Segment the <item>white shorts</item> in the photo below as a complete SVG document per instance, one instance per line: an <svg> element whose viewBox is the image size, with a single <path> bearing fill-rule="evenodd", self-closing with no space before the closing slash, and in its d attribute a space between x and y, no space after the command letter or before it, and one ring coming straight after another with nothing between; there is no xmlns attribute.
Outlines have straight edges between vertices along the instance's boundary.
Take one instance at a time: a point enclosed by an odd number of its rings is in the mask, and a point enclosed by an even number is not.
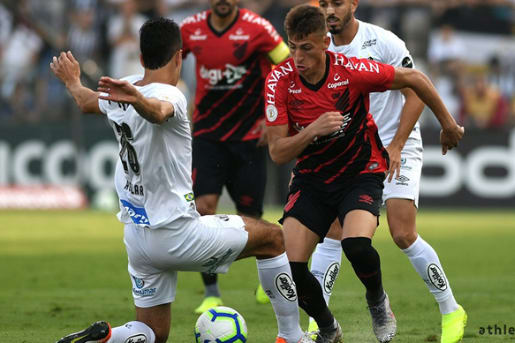
<svg viewBox="0 0 515 343"><path fill-rule="evenodd" d="M128 269L132 283L132 290L135 306L145 308L167 303L173 302L175 298L178 271L193 271L215 273L226 273L230 265L240 254L246 245L248 236L244 223L241 217L233 215L211 215L188 219L180 219L162 228L151 229L131 224L124 225L124 240L128 256Z"/></svg>
<svg viewBox="0 0 515 343"><path fill-rule="evenodd" d="M409 139L401 153L401 159L400 176L398 176L390 182L388 182L388 178L384 181L383 198L383 205L389 199L408 199L413 200L416 207L418 208L419 194L421 174L423 161L422 156L423 150L421 141L419 141Z"/></svg>

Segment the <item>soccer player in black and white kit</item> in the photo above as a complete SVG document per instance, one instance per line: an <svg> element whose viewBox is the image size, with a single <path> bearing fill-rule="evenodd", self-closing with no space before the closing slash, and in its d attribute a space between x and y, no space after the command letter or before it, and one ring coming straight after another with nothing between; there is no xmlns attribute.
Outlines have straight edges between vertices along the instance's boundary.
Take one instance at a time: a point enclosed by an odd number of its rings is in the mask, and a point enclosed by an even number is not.
<svg viewBox="0 0 515 343"><path fill-rule="evenodd" d="M141 62L145 69L144 75L134 75L118 80L102 76L97 92L83 86L80 81L80 67L70 51L53 58L50 68L66 86L81 110L86 113L105 114L119 143L120 154L115 173L115 184L120 202L119 220L124 224L124 239L129 261L128 266L136 312L136 320L114 328L106 322L96 322L84 330L62 338L59 343L82 343L94 341L105 343L164 343L168 339L171 317L171 304L175 299L178 271L188 271L225 273L234 260L256 255L260 282L269 292L279 328L278 339L286 343L297 343L303 335L300 328L297 296L284 246L283 233L279 226L256 219L231 215L216 215L200 216L196 209L192 189L191 166L191 136L185 96L176 87L182 63L182 42L179 27L171 20L161 18L145 22L140 31Z"/></svg>
<svg viewBox="0 0 515 343"><path fill-rule="evenodd" d="M370 111L378 127L380 137L389 154L390 160L389 174L384 183L383 200L386 205L388 223L393 240L406 255L416 270L425 282L438 303L442 317L442 343L458 342L462 338L466 321L466 313L456 301L435 250L417 234L415 221L418 205L423 149L418 120L423 108L423 104L411 89L370 94ZM399 67L414 68L414 62L404 42L391 32L379 27L356 19L354 13L358 5L359 0L320 0L319 4L326 16L331 39L329 50L343 54L349 57L365 58ZM318 245L312 260L311 271L322 284L331 279L330 287L322 287L326 301L328 302L335 276L338 271L341 258L341 249L338 228L332 230L324 242ZM447 135L457 128L442 122L442 135ZM310 321L311 329L315 327L315 322Z"/></svg>

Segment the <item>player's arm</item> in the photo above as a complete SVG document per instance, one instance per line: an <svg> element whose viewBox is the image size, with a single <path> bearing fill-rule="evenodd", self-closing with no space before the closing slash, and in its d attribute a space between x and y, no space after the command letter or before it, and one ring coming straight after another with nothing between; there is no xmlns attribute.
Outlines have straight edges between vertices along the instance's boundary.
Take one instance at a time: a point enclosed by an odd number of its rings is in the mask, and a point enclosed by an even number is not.
<svg viewBox="0 0 515 343"><path fill-rule="evenodd" d="M114 79L104 76L99 81L98 91L104 93L99 95L98 98L100 99L122 103L126 103L132 105L134 108L143 118L152 123L161 124L165 122L174 115L174 107L172 103L154 98L146 98L131 84L127 81Z"/></svg>
<svg viewBox="0 0 515 343"><path fill-rule="evenodd" d="M424 108L424 104L418 97L414 91L409 88L405 88L400 90L405 98L405 102L401 112L399 125L394 137L390 143L386 148L389 154L390 160L390 167L388 173L388 181L390 182L395 175L395 173L400 176L400 168L401 152L410 134L417 122Z"/></svg>
<svg viewBox="0 0 515 343"><path fill-rule="evenodd" d="M415 69L396 67L395 72L394 79L389 89L394 89L411 88L422 101L431 109L438 120L442 128L440 139L442 147L442 153L446 154L447 150L456 147L463 136L464 132L464 128L458 125L447 109L434 86L428 77L421 72Z"/></svg>
<svg viewBox="0 0 515 343"><path fill-rule="evenodd" d="M50 67L54 74L62 81L82 112L87 113L93 113L102 114L98 104L98 93L82 85L80 79L80 64L74 57L70 51L66 52L62 52L58 58L54 56L52 62L50 63Z"/></svg>
<svg viewBox="0 0 515 343"><path fill-rule="evenodd" d="M340 129L343 122L343 117L340 112L326 112L297 134L292 136L288 136L288 124L267 127L268 143L270 156L275 163L281 164L286 163L294 159L312 142L318 137L327 135Z"/></svg>

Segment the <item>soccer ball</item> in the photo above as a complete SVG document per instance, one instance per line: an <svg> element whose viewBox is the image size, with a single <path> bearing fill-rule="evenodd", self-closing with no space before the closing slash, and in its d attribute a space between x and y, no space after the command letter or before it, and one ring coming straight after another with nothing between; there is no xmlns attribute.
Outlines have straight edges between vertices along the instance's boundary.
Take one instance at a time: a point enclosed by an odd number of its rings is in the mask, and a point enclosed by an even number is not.
<svg viewBox="0 0 515 343"><path fill-rule="evenodd" d="M240 313L230 307L218 306L206 311L199 316L195 326L195 333L196 343L245 343L247 340L247 327L244 319Z"/></svg>

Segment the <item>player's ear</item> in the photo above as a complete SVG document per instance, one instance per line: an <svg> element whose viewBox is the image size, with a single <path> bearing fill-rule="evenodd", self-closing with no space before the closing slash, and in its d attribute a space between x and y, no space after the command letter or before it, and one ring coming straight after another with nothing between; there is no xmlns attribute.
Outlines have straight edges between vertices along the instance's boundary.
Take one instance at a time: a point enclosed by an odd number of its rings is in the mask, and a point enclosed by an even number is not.
<svg viewBox="0 0 515 343"><path fill-rule="evenodd" d="M331 40L331 38L330 37L326 35L324 38L324 47L326 51L329 47Z"/></svg>
<svg viewBox="0 0 515 343"><path fill-rule="evenodd" d="M357 9L357 8L359 4L359 0L351 0L351 10L353 15Z"/></svg>

